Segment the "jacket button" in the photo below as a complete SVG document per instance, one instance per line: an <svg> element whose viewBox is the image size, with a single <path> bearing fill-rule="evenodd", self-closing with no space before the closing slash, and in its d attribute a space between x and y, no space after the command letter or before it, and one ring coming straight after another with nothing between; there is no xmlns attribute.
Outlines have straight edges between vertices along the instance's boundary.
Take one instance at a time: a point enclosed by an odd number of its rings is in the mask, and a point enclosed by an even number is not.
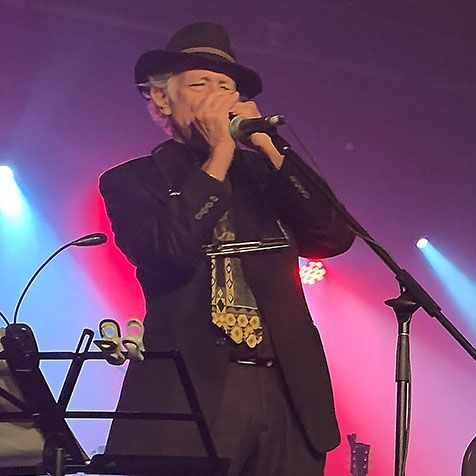
<svg viewBox="0 0 476 476"><path fill-rule="evenodd" d="M226 344L226 338L225 336L221 336L216 339L216 345L221 346L222 346Z"/></svg>

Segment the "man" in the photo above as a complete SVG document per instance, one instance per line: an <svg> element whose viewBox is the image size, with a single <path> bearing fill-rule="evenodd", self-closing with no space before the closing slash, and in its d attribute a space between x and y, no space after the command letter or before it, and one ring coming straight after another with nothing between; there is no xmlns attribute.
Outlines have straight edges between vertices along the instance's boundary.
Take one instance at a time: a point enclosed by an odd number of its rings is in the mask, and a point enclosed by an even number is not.
<svg viewBox="0 0 476 476"><path fill-rule="evenodd" d="M244 144L257 151L239 150L229 131L229 114L257 117L262 116L251 99L261 91L260 75L236 62L227 34L221 26L206 22L189 25L175 34L165 49L146 52L136 64L136 84L149 101L149 111L174 137L155 149L150 156L129 161L102 174L100 185L117 243L135 267L146 298L145 339L146 350L180 349L190 373L204 414L220 456L231 458L230 475L306 476L323 474L326 452L340 444L328 371L320 338L310 316L297 275L297 256L330 257L348 250L354 239L320 190L314 173L292 152L282 155L267 134L252 134ZM108 443L109 453L199 455L202 447L187 423L114 421ZM177 411L182 391L169 368L150 361L130 365L118 408L132 410ZM261 242L262 246L250 249L249 242ZM228 249L224 256L216 251Z"/></svg>

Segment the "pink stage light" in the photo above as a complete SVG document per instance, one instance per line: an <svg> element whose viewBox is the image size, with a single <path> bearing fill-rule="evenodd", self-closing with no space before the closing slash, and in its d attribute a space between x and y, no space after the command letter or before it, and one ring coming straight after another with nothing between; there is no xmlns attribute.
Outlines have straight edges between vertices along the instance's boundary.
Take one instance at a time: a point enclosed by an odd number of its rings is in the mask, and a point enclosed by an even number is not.
<svg viewBox="0 0 476 476"><path fill-rule="evenodd" d="M305 284L312 285L316 283L316 281L322 281L327 272L322 262L318 261L309 260L306 264L300 266L299 273L302 283Z"/></svg>

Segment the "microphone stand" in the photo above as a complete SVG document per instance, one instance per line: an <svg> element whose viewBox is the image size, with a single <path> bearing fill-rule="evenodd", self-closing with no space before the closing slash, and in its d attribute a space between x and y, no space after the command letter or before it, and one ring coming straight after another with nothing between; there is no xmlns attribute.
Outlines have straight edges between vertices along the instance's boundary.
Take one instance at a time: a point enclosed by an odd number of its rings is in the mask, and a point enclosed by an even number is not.
<svg viewBox="0 0 476 476"><path fill-rule="evenodd" d="M396 315L398 323L398 331L396 365L397 398L395 442L395 476L405 476L405 464L408 441L409 415L409 392L411 380L409 347L410 337L410 322L414 312L421 307L425 310L428 315L436 319L472 358L476 361L476 350L442 312L441 308L409 272L399 266L386 249L378 243L362 225L354 218L337 197L326 180L303 161L299 156L284 139L275 132L270 135L274 145L283 156L294 156L294 161L315 183L346 222L348 228L364 241L394 274L400 288L400 295L396 298L385 301L385 305L391 306Z"/></svg>

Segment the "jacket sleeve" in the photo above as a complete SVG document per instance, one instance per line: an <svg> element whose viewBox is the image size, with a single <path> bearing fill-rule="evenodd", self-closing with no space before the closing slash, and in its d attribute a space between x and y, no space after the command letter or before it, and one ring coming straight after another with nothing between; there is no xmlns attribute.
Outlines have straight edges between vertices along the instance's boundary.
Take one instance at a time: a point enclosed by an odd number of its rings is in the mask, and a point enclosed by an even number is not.
<svg viewBox="0 0 476 476"><path fill-rule="evenodd" d="M133 264L145 270L168 266L185 270L193 267L202 254L201 246L210 240L215 224L228 207L230 191L226 184L211 177L201 170L193 171L179 191L168 191L162 183L152 184L156 189L157 193L150 191L150 182L145 187L140 179L135 178L119 167L104 173L100 179L100 190L105 202L106 210L111 222L116 244Z"/></svg>
<svg viewBox="0 0 476 476"><path fill-rule="evenodd" d="M282 166L279 170L271 173L268 181L267 192L272 204L281 220L290 227L296 238L300 256L325 258L340 254L348 250L354 241L355 235L350 231L342 218L333 207L319 185L319 178L312 168L305 164L295 152L289 149L286 153Z"/></svg>

